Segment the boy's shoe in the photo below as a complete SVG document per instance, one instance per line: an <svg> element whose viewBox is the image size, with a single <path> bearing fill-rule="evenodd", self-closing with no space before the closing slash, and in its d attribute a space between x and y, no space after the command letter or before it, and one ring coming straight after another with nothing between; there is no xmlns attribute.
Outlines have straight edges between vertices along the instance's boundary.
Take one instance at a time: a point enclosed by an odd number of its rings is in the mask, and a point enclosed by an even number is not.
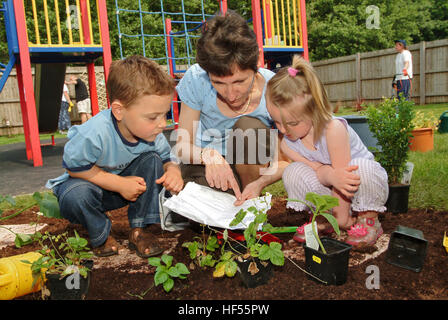
<svg viewBox="0 0 448 320"><path fill-rule="evenodd" d="M93 248L92 252L98 257L106 257L118 254L118 249L119 251L120 246L116 240L111 236L109 236L104 244L98 247L94 248Z"/></svg>
<svg viewBox="0 0 448 320"><path fill-rule="evenodd" d="M135 228L131 229L129 236L129 249L135 250L137 255L142 258L147 258L158 255L164 251L159 242L156 236L151 233L147 227L145 228Z"/></svg>
<svg viewBox="0 0 448 320"><path fill-rule="evenodd" d="M358 222L350 228L347 232L348 236L345 242L355 247L362 245L371 245L375 244L378 238L383 234L383 230L378 218L358 218Z"/></svg>
<svg viewBox="0 0 448 320"><path fill-rule="evenodd" d="M301 226L297 228L296 232L293 237L293 241L294 240L297 242L302 243L306 242L305 235L305 226L311 223L311 222L307 223L306 223ZM318 234L321 235L329 235L334 232L333 226L332 228L331 226L323 230L318 230Z"/></svg>

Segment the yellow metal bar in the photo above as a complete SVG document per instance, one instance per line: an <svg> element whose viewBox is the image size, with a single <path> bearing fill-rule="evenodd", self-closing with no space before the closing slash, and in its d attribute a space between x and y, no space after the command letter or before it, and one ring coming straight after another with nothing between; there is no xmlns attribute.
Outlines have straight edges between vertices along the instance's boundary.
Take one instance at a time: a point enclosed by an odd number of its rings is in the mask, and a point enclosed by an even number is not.
<svg viewBox="0 0 448 320"><path fill-rule="evenodd" d="M29 44L29 47L53 47L58 48L60 47L65 48L69 48L71 47L76 48L80 47L80 43L75 43L71 45L65 44L60 44L62 45L56 44L49 45L47 44L38 44L40 45L34 44ZM84 47L99 48L103 48L102 47L101 45L91 45L85 44L81 46Z"/></svg>
<svg viewBox="0 0 448 320"><path fill-rule="evenodd" d="M277 44L280 44L280 30L279 21L278 4L278 0L275 0L276 13L276 17L277 33L277 38L276 40ZM272 44L276 44L275 42Z"/></svg>
<svg viewBox="0 0 448 320"><path fill-rule="evenodd" d="M90 2L91 1L87 0L87 9L89 24L89 33L91 41L91 44L94 44L95 42L93 36L92 24L90 8Z"/></svg>
<svg viewBox="0 0 448 320"><path fill-rule="evenodd" d="M275 37L275 31L274 16L273 5L272 1L274 0L269 0L270 11L271 23L271 36L273 40ZM271 44L273 44L272 42L271 40Z"/></svg>
<svg viewBox="0 0 448 320"><path fill-rule="evenodd" d="M38 25L37 13L35 0L32 0L32 4L33 16L35 30L36 36L36 44L40 44L40 37Z"/></svg>
<svg viewBox="0 0 448 320"><path fill-rule="evenodd" d="M292 46L292 40L291 23L290 8L290 4L289 0L287 0L287 7L288 23L289 39L289 46Z"/></svg>
<svg viewBox="0 0 448 320"><path fill-rule="evenodd" d="M100 44L102 47L103 42L101 30L100 16L99 11L99 7L98 0L96 0L97 15L98 23L98 28L100 39Z"/></svg>
<svg viewBox="0 0 448 320"><path fill-rule="evenodd" d="M76 10L78 23L79 31L80 40L81 44L84 44L84 40L83 27L81 18L80 5L79 0L76 0Z"/></svg>
<svg viewBox="0 0 448 320"><path fill-rule="evenodd" d="M296 4L296 0L292 0L293 6L293 12L294 30L294 43L296 47L298 45L297 40L297 13Z"/></svg>
<svg viewBox="0 0 448 320"><path fill-rule="evenodd" d="M262 0L263 16L265 36L265 44L267 44L268 32L266 16L266 0Z"/></svg>
<svg viewBox="0 0 448 320"><path fill-rule="evenodd" d="M301 14L300 2L299 1L301 0L297 0L298 13L299 27L299 33L300 47L303 47L302 37L303 37L302 31Z"/></svg>
<svg viewBox="0 0 448 320"><path fill-rule="evenodd" d="M60 0L56 0L54 1L55 5L55 10L56 18L57 28L58 40L58 44L62 44L62 37L61 30L60 19L59 10L58 1Z"/></svg>
<svg viewBox="0 0 448 320"><path fill-rule="evenodd" d="M46 23L47 41L50 46L52 44L51 37L51 33L49 21L48 8L47 4L47 0L44 0L43 3L44 9L45 25Z"/></svg>
<svg viewBox="0 0 448 320"><path fill-rule="evenodd" d="M65 0L66 9L67 21L67 26L69 34L69 44L73 44L72 26L71 25L71 18L69 4L68 0Z"/></svg>
<svg viewBox="0 0 448 320"><path fill-rule="evenodd" d="M283 44L286 45L286 36L285 19L284 4L284 0L281 0L282 19L283 40Z"/></svg>

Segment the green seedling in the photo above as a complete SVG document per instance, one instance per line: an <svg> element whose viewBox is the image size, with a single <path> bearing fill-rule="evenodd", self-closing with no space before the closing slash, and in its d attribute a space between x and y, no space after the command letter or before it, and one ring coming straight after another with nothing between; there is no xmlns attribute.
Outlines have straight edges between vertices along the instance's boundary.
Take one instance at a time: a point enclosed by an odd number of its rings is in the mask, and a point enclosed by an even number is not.
<svg viewBox="0 0 448 320"><path fill-rule="evenodd" d="M288 198L287 201L299 202L305 204L311 211L313 216L311 224L313 229L313 233L318 242L321 249L323 253L327 253L318 235L315 222L317 217L320 216L324 217L331 225L334 229L337 234L340 235L340 231L338 223L336 219L330 212L331 209L339 205L339 200L335 197L327 195L320 195L312 192L306 193L305 200L314 205L314 208L304 201L298 199L294 199Z"/></svg>
<svg viewBox="0 0 448 320"><path fill-rule="evenodd" d="M172 266L173 257L165 254L160 258L156 257L152 257L148 258L148 263L152 266L157 267L154 279L155 286L162 284L164 289L167 293L171 291L174 285L174 279L172 278L186 279L186 275L190 273L187 267L182 263L178 263L174 266Z"/></svg>

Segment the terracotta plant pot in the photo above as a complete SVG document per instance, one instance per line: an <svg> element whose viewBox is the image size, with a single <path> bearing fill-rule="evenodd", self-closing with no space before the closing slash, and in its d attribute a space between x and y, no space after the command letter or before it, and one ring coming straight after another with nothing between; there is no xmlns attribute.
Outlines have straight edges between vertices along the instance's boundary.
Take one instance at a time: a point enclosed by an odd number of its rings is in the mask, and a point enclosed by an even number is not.
<svg viewBox="0 0 448 320"><path fill-rule="evenodd" d="M417 129L414 129L412 132L413 137L409 139L410 147L410 151L415 151L426 152L434 149L434 132L432 128L421 128Z"/></svg>

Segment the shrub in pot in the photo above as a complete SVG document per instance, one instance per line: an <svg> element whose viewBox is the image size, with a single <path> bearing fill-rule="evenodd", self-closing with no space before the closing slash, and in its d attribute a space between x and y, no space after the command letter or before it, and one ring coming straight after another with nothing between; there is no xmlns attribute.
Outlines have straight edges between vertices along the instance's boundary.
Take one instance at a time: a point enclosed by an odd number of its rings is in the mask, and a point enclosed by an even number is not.
<svg viewBox="0 0 448 320"><path fill-rule="evenodd" d="M349 254L352 246L344 242L331 238L326 237L321 239L318 234L315 221L318 216L324 217L331 225L337 234L340 235L340 230L336 218L331 214L330 210L334 207L338 206L339 200L333 196L325 195L321 195L311 192L306 194L305 201L294 199L288 199L288 201L296 201L305 204L310 210L313 216L311 223L313 234L319 245L318 248L309 247L306 243L304 244L305 254L305 269L322 282L328 285L341 285L345 283L347 278Z"/></svg>
<svg viewBox="0 0 448 320"><path fill-rule="evenodd" d="M93 261L89 259L93 256L87 245L89 241L79 236L75 230L75 237L69 237L67 232L57 235L52 235L47 232L38 239L41 249L37 251L41 254L41 257L33 262L22 261L31 265L31 269L34 277L34 281L41 279L45 280L45 284L42 288L42 299L48 298L52 300L80 300L85 298L89 289L90 279L90 271L93 266Z"/></svg>
<svg viewBox="0 0 448 320"><path fill-rule="evenodd" d="M369 106L366 111L369 128L381 147L381 153L376 150L375 157L376 159L386 171L388 175L389 191L389 197L386 206L388 211L396 213L403 212L407 212L408 208L409 185L402 184L401 181L408 157L409 147L409 140L412 135L414 125L412 121L415 115L413 108L414 102L393 98L389 99L385 98L381 103L376 106Z"/></svg>

